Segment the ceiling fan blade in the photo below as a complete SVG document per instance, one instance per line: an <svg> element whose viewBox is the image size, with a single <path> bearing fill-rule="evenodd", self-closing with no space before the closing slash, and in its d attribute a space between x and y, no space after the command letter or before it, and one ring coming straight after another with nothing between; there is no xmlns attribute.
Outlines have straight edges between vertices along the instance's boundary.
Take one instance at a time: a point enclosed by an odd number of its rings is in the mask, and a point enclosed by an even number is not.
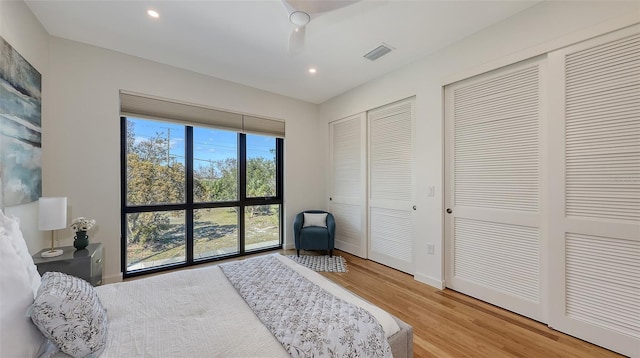
<svg viewBox="0 0 640 358"><path fill-rule="evenodd" d="M289 55L295 55L299 53L304 49L305 35L305 26L301 26L299 27L295 27L293 28L289 38Z"/></svg>
<svg viewBox="0 0 640 358"><path fill-rule="evenodd" d="M281 1L284 7L285 7L285 12L286 10L287 14L291 14L292 12L296 11L296 7L295 9L294 6L286 0L283 0Z"/></svg>
<svg viewBox="0 0 640 358"><path fill-rule="evenodd" d="M361 0L282 0L286 8L292 8L299 11L303 11L310 14L317 14L330 11L349 6Z"/></svg>
<svg viewBox="0 0 640 358"><path fill-rule="evenodd" d="M305 27L311 20L313 14L326 12L334 10L354 4L361 0L281 0L282 3L289 16L289 20L294 26L289 38L289 55L295 55L303 51L305 39Z"/></svg>

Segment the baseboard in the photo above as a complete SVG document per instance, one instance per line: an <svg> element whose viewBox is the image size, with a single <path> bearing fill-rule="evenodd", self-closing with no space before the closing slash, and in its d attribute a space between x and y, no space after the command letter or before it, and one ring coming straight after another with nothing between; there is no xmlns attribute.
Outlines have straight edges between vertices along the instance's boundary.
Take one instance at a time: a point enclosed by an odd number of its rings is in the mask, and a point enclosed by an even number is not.
<svg viewBox="0 0 640 358"><path fill-rule="evenodd" d="M282 247L285 249L290 250L295 249L295 245L293 244L287 244Z"/></svg>
<svg viewBox="0 0 640 358"><path fill-rule="evenodd" d="M441 290L445 288L445 282L442 280L436 279L427 275L419 273L415 273L414 278L415 280L426 284Z"/></svg>
<svg viewBox="0 0 640 358"><path fill-rule="evenodd" d="M122 282L123 280L123 278L122 273L120 273L116 275L107 276L103 276L103 280L102 284L109 284L113 283Z"/></svg>

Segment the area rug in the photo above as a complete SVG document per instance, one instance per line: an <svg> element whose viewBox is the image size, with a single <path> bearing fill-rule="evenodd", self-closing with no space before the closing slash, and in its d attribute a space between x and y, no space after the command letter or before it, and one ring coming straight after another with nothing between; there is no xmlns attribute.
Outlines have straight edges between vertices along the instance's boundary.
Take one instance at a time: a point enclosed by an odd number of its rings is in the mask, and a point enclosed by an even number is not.
<svg viewBox="0 0 640 358"><path fill-rule="evenodd" d="M347 267L344 258L340 256L336 256L330 257L327 255L322 256L312 255L300 255L299 257L295 255L286 256L300 264L309 268L315 271L328 272L347 272Z"/></svg>

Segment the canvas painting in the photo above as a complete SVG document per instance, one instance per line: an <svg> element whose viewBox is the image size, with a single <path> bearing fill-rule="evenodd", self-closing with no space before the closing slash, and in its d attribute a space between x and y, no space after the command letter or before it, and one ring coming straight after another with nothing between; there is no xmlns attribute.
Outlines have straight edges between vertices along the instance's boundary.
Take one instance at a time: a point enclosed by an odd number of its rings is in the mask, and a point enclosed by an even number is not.
<svg viewBox="0 0 640 358"><path fill-rule="evenodd" d="M35 201L42 195L41 146L41 74L29 63L8 43L0 36L0 202L3 208Z"/></svg>

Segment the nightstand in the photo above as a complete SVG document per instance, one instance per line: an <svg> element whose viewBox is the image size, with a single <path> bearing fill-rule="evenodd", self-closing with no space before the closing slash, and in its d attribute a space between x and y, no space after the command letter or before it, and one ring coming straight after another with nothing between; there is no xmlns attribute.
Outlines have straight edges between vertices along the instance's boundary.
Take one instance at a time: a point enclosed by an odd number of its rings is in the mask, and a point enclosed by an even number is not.
<svg viewBox="0 0 640 358"><path fill-rule="evenodd" d="M34 262L41 276L50 271L56 271L79 277L89 282L94 286L99 286L102 282L102 273L103 247L101 243L93 243L83 250L77 250L72 246L56 248L63 250L63 254L59 256L48 258L41 257L41 253L50 249L44 249L32 256Z"/></svg>

